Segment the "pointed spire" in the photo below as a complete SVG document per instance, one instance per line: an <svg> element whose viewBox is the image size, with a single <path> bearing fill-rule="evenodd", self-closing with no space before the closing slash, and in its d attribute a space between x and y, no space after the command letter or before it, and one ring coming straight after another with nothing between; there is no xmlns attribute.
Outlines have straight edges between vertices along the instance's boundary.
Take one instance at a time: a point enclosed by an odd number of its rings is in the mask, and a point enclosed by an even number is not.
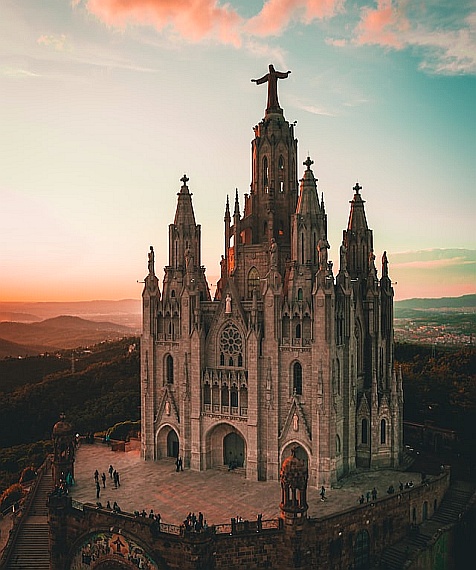
<svg viewBox="0 0 476 570"><path fill-rule="evenodd" d="M361 198L360 191L362 188L357 181L353 189L355 193L353 199L350 203L351 203L351 208L348 225L347 229L356 232L360 230L368 230L364 206L365 201Z"/></svg>
<svg viewBox="0 0 476 570"><path fill-rule="evenodd" d="M240 215L240 211L238 194L238 190L236 187L235 199L234 212L234 216L238 215L238 216Z"/></svg>
<svg viewBox="0 0 476 570"><path fill-rule="evenodd" d="M311 166L314 163L308 155L307 160L302 163L306 168L303 178L300 181L300 189L298 201L296 208L296 213L302 215L312 213L317 213L319 206L317 191L317 180L314 176Z"/></svg>
<svg viewBox="0 0 476 570"><path fill-rule="evenodd" d="M182 224L191 225L195 226L195 218L191 199L192 193L190 193L187 184L189 179L185 173L181 179L182 185L179 193L177 193L178 199L174 222L175 225Z"/></svg>
<svg viewBox="0 0 476 570"><path fill-rule="evenodd" d="M225 223L229 223L231 219L229 201L229 197L227 194L226 202L224 218Z"/></svg>

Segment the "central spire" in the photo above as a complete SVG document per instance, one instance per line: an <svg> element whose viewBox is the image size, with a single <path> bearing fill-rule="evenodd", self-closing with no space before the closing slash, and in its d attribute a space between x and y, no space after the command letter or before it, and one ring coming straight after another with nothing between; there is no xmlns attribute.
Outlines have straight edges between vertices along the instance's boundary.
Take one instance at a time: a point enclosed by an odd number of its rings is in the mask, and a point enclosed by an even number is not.
<svg viewBox="0 0 476 570"><path fill-rule="evenodd" d="M266 113L271 113L275 112L282 113L282 110L279 105L277 90L277 80L287 78L291 71L284 72L276 71L271 63L269 66L269 72L259 79L250 80L258 85L268 82L268 92Z"/></svg>

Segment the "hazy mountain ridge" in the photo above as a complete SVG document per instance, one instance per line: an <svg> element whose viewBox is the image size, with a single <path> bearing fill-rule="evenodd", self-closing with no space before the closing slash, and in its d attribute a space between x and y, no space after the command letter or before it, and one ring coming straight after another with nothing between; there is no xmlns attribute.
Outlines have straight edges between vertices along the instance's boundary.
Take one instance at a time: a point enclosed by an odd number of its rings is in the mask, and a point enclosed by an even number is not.
<svg viewBox="0 0 476 570"><path fill-rule="evenodd" d="M135 329L125 326L110 322L104 322L90 321L76 316L64 315L35 323L0 322L0 357L32 355L47 351L53 351L61 349L69 349L96 344L102 342L135 335Z"/></svg>
<svg viewBox="0 0 476 570"><path fill-rule="evenodd" d="M142 304L140 299L124 299L122 300L102 300L61 302L0 302L0 321L21 322L34 322L65 315L77 316L92 321L108 321L134 328L138 331L141 325L141 316Z"/></svg>

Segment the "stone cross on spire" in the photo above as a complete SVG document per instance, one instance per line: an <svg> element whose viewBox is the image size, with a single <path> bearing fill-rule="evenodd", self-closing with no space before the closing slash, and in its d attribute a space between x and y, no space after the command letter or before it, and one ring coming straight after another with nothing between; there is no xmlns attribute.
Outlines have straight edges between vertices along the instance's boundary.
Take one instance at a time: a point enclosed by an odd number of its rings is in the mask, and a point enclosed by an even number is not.
<svg viewBox="0 0 476 570"><path fill-rule="evenodd" d="M268 91L267 106L266 111L269 112L277 111L281 111L278 100L277 87L277 80L287 78L291 71L284 72L276 71L271 63L269 66L269 72L262 77L258 79L250 80L258 85L268 82Z"/></svg>
<svg viewBox="0 0 476 570"><path fill-rule="evenodd" d="M355 193L359 194L360 189L361 189L363 188L359 185L358 181L355 186L354 185L353 189L355 192Z"/></svg>
<svg viewBox="0 0 476 570"><path fill-rule="evenodd" d="M309 155L306 160L306 161L303 162L303 166L304 164L307 168L307 170L310 170L311 165L314 164L314 161L310 159Z"/></svg>
<svg viewBox="0 0 476 570"><path fill-rule="evenodd" d="M184 176L180 179L182 183L183 181L183 186L186 186L188 181L189 181L189 179L185 173Z"/></svg>

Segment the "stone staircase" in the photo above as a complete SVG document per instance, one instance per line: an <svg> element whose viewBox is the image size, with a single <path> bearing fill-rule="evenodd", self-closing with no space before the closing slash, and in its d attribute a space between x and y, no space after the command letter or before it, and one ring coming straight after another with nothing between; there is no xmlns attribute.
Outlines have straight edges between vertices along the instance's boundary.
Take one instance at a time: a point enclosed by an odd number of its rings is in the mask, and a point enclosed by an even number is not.
<svg viewBox="0 0 476 570"><path fill-rule="evenodd" d="M48 523L47 497L52 489L52 476L51 470L43 474L43 475L24 521L20 522L20 527L9 559L5 566L5 570L49 570L50 565Z"/></svg>
<svg viewBox="0 0 476 570"><path fill-rule="evenodd" d="M381 558L379 564L375 567L384 570L400 570L404 568L406 561L412 559L412 554L419 550L424 550L441 532L442 528L453 524L457 522L461 513L465 511L475 490L473 486L467 483L461 482L454 482L449 488L436 512L431 519L426 520L417 527L404 539L398 543L386 549Z"/></svg>

